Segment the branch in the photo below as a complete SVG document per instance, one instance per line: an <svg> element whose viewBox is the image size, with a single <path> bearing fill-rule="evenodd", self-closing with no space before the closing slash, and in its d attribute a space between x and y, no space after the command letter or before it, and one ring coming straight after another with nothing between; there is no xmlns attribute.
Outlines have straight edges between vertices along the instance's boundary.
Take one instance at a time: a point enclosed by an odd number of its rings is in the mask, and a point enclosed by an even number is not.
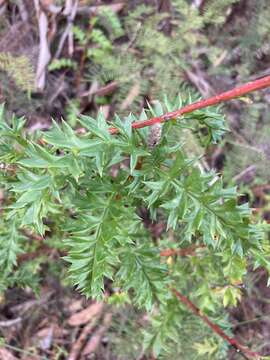
<svg viewBox="0 0 270 360"><path fill-rule="evenodd" d="M198 316L200 318L218 335L222 338L230 345L239 353L248 359L257 359L257 360L261 359L261 356L257 353L250 350L242 345L234 338L229 337L218 325L214 323L206 316L202 314L199 308L195 305L186 297L180 293L180 292L173 288L172 291L182 304L186 305L194 315Z"/></svg>
<svg viewBox="0 0 270 360"><path fill-rule="evenodd" d="M246 359L255 359L259 360L262 357L257 353L252 351L242 345L234 338L227 336L225 332L216 324L211 321L207 316L203 315L198 307L194 304L186 297L180 293L180 292L173 288L172 291L179 300L190 309L193 314L201 318L215 333L221 337L239 353ZM197 248L204 248L206 245L190 245L192 246L182 249L168 249L160 251L160 256L168 256L177 255L181 256L194 255Z"/></svg>
<svg viewBox="0 0 270 360"><path fill-rule="evenodd" d="M201 248L205 248L206 246L202 244L200 245L192 245L186 248L180 249L167 249L160 251L160 256L166 257L176 255L182 256L195 255L195 253L196 249Z"/></svg>
<svg viewBox="0 0 270 360"><path fill-rule="evenodd" d="M49 255L52 250L53 249L49 247L45 244L43 244L39 246L37 250L32 252L21 254L17 257L17 265L21 265L23 263L34 259L40 256L45 255Z"/></svg>
<svg viewBox="0 0 270 360"><path fill-rule="evenodd" d="M216 105L221 103L227 101L240 97L254 91L266 88L270 86L270 75L265 77L251 82L246 83L246 84L228 91L212 97L193 103L175 111L164 114L162 116L156 117L143 121L137 121L132 124L132 128L141 128L154 125L154 124L161 123L174 119L184 114L193 112L193 111L204 108L210 106ZM119 130L116 128L110 128L110 134L117 134Z"/></svg>

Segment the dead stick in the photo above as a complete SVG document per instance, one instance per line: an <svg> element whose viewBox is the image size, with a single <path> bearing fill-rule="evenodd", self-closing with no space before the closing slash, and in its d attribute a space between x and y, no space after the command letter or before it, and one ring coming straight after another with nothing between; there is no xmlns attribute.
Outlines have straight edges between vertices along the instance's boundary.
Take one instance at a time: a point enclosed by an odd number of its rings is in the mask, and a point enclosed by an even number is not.
<svg viewBox="0 0 270 360"><path fill-rule="evenodd" d="M161 123L174 119L184 114L193 112L193 111L204 108L210 106L216 105L242 96L254 91L266 88L270 86L270 75L265 77L251 82L246 83L246 84L215 96L193 103L175 111L164 114L162 116L156 117L143 121L137 121L132 124L132 128L141 128L154 125L154 124ZM119 130L116 128L110 128L109 130L111 134L117 134Z"/></svg>
<svg viewBox="0 0 270 360"><path fill-rule="evenodd" d="M202 319L215 333L221 337L238 352L241 353L249 358L258 360L262 357L259 354L248 349L242 345L235 339L230 337L216 324L211 321L207 316L203 315L198 307L194 304L185 296L180 293L180 292L173 288L172 291L175 295L180 301L182 303L188 307L192 313Z"/></svg>

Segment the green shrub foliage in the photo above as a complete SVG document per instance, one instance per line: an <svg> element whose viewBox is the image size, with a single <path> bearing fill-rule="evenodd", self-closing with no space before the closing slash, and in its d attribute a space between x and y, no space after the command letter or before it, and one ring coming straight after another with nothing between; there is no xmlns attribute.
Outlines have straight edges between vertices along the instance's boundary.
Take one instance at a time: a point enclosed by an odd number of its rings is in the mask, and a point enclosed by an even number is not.
<svg viewBox="0 0 270 360"><path fill-rule="evenodd" d="M187 134L191 134L205 147L220 140L226 130L224 118L218 109L208 109L197 111L166 123L157 131L158 139L149 147L149 137L155 136L152 128L132 130L132 123L136 118L133 114L121 120L117 115L110 125L101 112L96 119L81 115L79 122L86 132L80 135L64 121L60 124L54 122L50 132L29 134L25 128L23 119L4 119L4 110L2 106L0 129L1 186L4 193L0 224L0 247L1 289L17 284L29 287L29 277L36 275L36 268L16 264L16 258L23 252L32 251L34 246L21 230L28 230L41 234L48 246L57 247L67 252L65 258L71 283L85 295L99 300L105 298L105 289L139 308L146 308L153 316L152 327L145 331L145 345L153 347L155 354L167 349L170 344L177 340L176 334L184 325L188 310L176 300L169 288L174 287L187 295L204 311L214 318L222 305L235 305L241 296L239 287L250 263L256 267L262 265L269 269L267 242L264 238L263 225L256 225L251 218L251 212L247 204L239 205L236 188L224 188L222 178L215 173L202 171L201 157L192 155ZM163 104L156 102L140 115L140 120L174 110L194 100L189 96L185 97L178 96L174 102L164 98ZM141 218L142 209L148 209L151 220L166 224L160 239L154 239ZM192 245L198 245L195 255L168 259L160 256L160 250L167 248L186 248ZM119 134L111 135L109 131L110 126L118 127Z"/></svg>

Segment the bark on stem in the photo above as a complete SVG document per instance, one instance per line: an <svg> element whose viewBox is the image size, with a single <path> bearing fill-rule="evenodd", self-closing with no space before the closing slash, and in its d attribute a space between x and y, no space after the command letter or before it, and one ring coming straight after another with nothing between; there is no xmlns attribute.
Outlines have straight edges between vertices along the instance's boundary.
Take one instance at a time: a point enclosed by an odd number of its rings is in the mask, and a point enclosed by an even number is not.
<svg viewBox="0 0 270 360"><path fill-rule="evenodd" d="M160 252L160 256L165 257L167 257L175 255L182 256L195 255L196 249L203 248L207 247L206 246L202 244L200 245L192 245L186 248L180 249L169 249L161 250Z"/></svg>
<svg viewBox="0 0 270 360"><path fill-rule="evenodd" d="M229 337L219 326L211 321L207 316L203 315L198 307L194 304L185 296L180 293L180 292L173 288L172 291L182 304L186 305L192 313L202 319L215 333L221 337L238 352L244 355L249 359L257 359L257 360L261 359L261 356L257 353L250 350L242 345L234 338Z"/></svg>
<svg viewBox="0 0 270 360"><path fill-rule="evenodd" d="M175 111L164 114L160 117L156 117L143 121L137 121L132 124L132 128L141 128L153 125L157 123L162 123L178 117L184 114L192 112L196 110L215 105L219 104L223 102L228 101L247 94L254 91L266 88L270 86L270 76L266 76L258 80L252 81L245 84L241 86L220 94L194 103L183 107ZM110 128L110 134L118 134L118 128Z"/></svg>

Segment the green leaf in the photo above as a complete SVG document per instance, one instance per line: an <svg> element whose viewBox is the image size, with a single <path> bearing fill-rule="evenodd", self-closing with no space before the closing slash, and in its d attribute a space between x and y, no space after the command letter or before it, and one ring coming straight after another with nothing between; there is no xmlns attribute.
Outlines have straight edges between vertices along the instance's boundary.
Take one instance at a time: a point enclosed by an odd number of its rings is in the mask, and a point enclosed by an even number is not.
<svg viewBox="0 0 270 360"><path fill-rule="evenodd" d="M148 310L150 310L155 300L158 296L160 289L166 285L166 266L160 264L159 252L146 246L134 247L136 246L130 246L120 255L121 267L116 275L123 286L124 292L133 289L135 297L134 298L134 302L140 307L144 307Z"/></svg>
<svg viewBox="0 0 270 360"><path fill-rule="evenodd" d="M1 272L7 275L13 268L17 263L16 258L17 260L17 255L22 253L22 245L21 243L24 238L18 231L17 228L16 220L11 220L8 227L3 228L3 224L1 224L0 235L0 264Z"/></svg>
<svg viewBox="0 0 270 360"><path fill-rule="evenodd" d="M230 287L226 287L223 298L223 303L224 307L231 306L237 306L237 302L241 300L241 293L240 288L228 286Z"/></svg>

